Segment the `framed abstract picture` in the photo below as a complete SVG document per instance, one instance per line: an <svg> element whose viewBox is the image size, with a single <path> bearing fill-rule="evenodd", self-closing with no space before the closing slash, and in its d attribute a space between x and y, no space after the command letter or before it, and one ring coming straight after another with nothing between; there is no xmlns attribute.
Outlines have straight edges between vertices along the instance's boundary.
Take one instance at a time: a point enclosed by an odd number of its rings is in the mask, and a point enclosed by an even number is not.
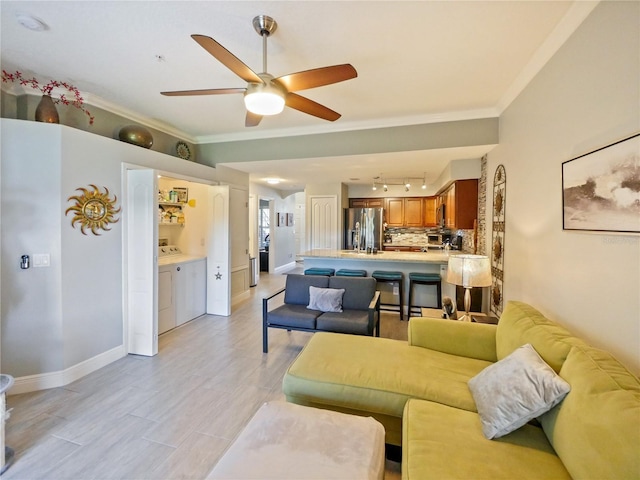
<svg viewBox="0 0 640 480"><path fill-rule="evenodd" d="M286 226L286 214L281 212L277 213L277 225L278 227L282 227Z"/></svg>
<svg viewBox="0 0 640 480"><path fill-rule="evenodd" d="M632 234L640 234L640 133L639 133L562 163L563 213L563 229L583 231Z"/></svg>
<svg viewBox="0 0 640 480"><path fill-rule="evenodd" d="M286 225L289 226L293 226L294 224L294 217L293 213L287 213L286 216Z"/></svg>

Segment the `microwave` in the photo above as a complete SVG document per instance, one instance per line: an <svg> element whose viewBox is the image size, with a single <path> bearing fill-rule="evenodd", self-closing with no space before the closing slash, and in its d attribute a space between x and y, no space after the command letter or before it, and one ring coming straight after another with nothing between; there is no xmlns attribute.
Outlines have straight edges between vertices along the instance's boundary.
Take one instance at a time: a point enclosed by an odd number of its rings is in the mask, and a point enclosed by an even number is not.
<svg viewBox="0 0 640 480"><path fill-rule="evenodd" d="M443 242L441 234L427 234L427 238L428 244L435 245L442 245Z"/></svg>

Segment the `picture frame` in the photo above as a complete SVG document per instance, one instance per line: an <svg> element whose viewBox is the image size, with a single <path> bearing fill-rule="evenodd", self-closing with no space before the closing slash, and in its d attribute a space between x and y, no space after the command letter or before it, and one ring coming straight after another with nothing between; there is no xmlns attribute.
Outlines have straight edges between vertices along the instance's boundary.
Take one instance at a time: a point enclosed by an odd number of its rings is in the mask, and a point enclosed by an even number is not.
<svg viewBox="0 0 640 480"><path fill-rule="evenodd" d="M286 214L282 212L278 212L280 213L277 213L277 226L280 227L286 226Z"/></svg>
<svg viewBox="0 0 640 480"><path fill-rule="evenodd" d="M638 133L562 163L562 196L563 230L584 231L604 233L640 234L640 192L637 186L637 180L640 176L640 133Z"/></svg>
<svg viewBox="0 0 640 480"><path fill-rule="evenodd" d="M286 225L289 226L293 226L294 224L294 217L293 213L287 213L286 216Z"/></svg>
<svg viewBox="0 0 640 480"><path fill-rule="evenodd" d="M177 202L180 203L187 203L188 201L188 188L180 187L173 187L172 189L177 192Z"/></svg>

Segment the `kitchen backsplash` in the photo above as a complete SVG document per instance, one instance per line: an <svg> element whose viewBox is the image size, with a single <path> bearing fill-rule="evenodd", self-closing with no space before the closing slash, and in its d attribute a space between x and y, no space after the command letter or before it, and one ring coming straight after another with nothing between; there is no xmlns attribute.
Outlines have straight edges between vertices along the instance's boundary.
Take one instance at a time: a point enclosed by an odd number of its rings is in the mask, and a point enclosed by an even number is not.
<svg viewBox="0 0 640 480"><path fill-rule="evenodd" d="M423 246L428 243L427 238L428 234L436 233L438 234L443 233L442 230L434 228L432 229L405 228L387 228L385 232L386 235L391 235L391 243L403 246ZM449 231L455 235L462 235L463 239L463 246L462 250L466 252L471 252L474 250L473 235L473 230L465 230L462 229Z"/></svg>

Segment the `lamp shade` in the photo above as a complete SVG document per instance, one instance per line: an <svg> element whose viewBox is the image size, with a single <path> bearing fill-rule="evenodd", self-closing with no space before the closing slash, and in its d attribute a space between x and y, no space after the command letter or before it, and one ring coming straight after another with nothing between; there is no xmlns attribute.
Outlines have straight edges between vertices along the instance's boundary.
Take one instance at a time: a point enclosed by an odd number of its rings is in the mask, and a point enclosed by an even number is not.
<svg viewBox="0 0 640 480"><path fill-rule="evenodd" d="M273 115L281 113L285 105L285 96L286 92L279 86L271 82L271 77L267 74L262 74L261 78L266 82L264 84L250 83L247 88L244 95L244 102L248 111L258 115Z"/></svg>
<svg viewBox="0 0 640 480"><path fill-rule="evenodd" d="M486 256L476 255L453 255L449 257L446 282L462 286L466 288L475 287L483 287L490 286L492 282L490 259Z"/></svg>

